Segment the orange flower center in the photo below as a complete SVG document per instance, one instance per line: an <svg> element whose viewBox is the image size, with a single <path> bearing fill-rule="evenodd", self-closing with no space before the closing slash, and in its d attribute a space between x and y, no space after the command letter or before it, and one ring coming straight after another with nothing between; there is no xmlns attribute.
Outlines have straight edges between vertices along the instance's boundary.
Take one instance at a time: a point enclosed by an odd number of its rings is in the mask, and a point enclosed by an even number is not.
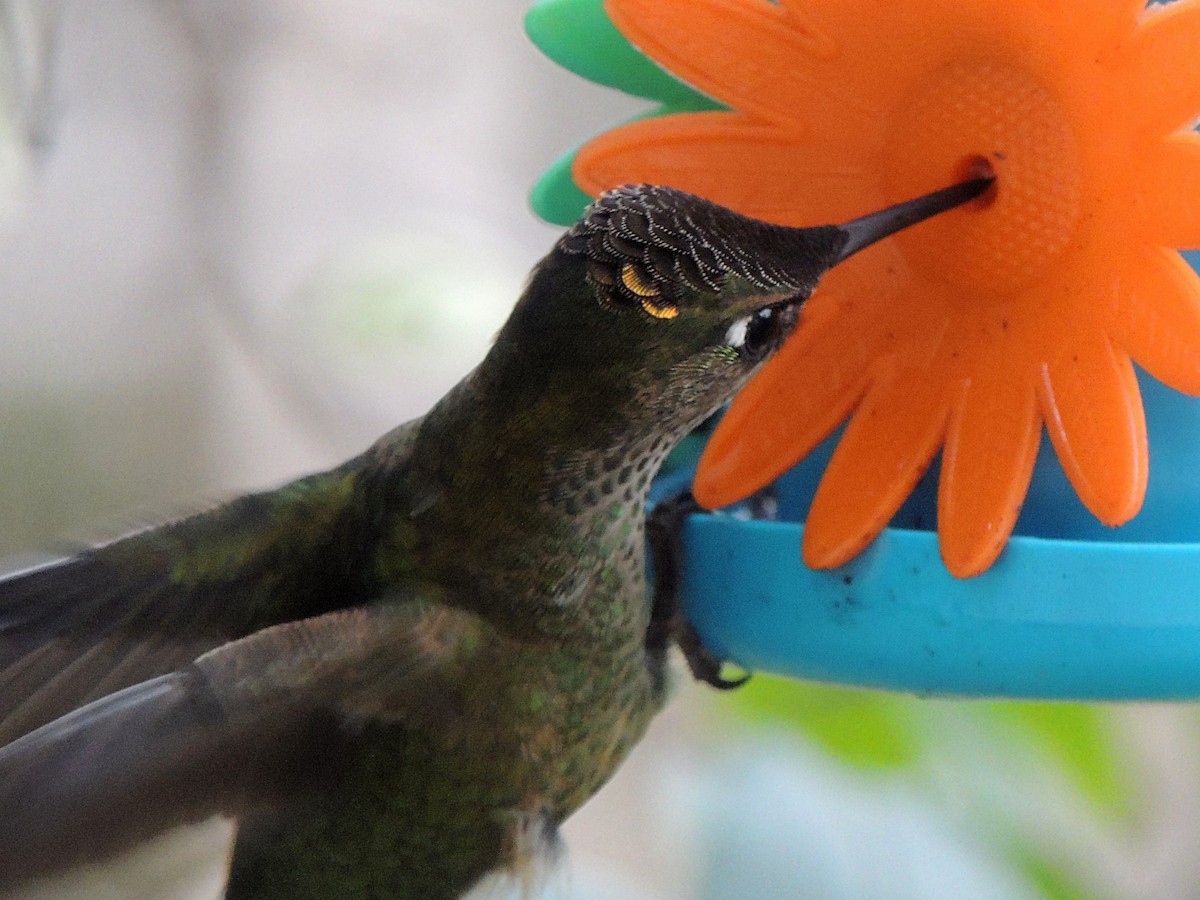
<svg viewBox="0 0 1200 900"><path fill-rule="evenodd" d="M1010 294L1035 283L1070 246L1080 217L1082 180L1079 147L1061 106L1045 87L1025 71L997 61L983 59L954 62L932 73L899 108L886 149L887 189L899 199L921 193L952 178L963 179L990 165L997 175L997 188L979 202L991 202L987 217L946 214L897 237L907 257L922 273L970 291Z"/></svg>

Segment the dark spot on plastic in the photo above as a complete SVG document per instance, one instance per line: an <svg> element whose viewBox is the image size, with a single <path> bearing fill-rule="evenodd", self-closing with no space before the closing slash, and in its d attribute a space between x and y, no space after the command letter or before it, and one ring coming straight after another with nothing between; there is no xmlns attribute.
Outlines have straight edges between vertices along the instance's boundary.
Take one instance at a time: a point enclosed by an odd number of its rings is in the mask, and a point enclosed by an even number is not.
<svg viewBox="0 0 1200 900"><path fill-rule="evenodd" d="M959 163L954 173L956 181L965 181L983 178L993 179L994 183L979 197L967 204L967 208L972 208L982 209L990 206L995 202L998 191L999 181L995 167L987 157L981 154L969 155ZM999 153L993 153L993 157L1001 161L1005 159L1004 155Z"/></svg>

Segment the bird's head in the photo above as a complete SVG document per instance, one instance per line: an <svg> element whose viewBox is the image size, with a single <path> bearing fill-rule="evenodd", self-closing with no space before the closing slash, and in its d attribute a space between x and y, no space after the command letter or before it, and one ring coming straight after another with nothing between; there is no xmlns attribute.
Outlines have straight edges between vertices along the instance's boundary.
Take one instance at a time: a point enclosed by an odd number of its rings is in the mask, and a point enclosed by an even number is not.
<svg viewBox="0 0 1200 900"><path fill-rule="evenodd" d="M577 404L586 416L622 407L625 419L642 417L670 433L681 434L726 401L776 351L796 327L802 307L826 271L859 250L907 226L979 196L992 180L979 178L843 224L793 229L752 219L688 193L665 187L632 184L601 194L537 269L498 341L524 360L517 368L525 388Z"/></svg>

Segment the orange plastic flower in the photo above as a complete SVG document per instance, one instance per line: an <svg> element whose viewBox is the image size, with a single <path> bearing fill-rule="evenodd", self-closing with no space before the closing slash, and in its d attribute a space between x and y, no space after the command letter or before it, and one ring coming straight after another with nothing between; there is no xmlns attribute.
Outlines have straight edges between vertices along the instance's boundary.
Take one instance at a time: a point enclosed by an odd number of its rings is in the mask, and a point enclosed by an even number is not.
<svg viewBox="0 0 1200 900"><path fill-rule="evenodd" d="M851 417L810 508L804 535L804 559L815 568L842 565L882 530L941 448L938 524L943 559L956 576L979 574L997 558L1014 526L1030 480L1043 424L1077 493L1096 517L1113 526L1129 520L1142 506L1148 467L1145 422L1131 359L1176 390L1200 394L1200 280L1172 248L1200 246L1200 138L1188 130L1200 110L1200 0L1146 9L1137 0L607 0L608 15L632 43L680 79L731 108L636 121L589 142L576 157L573 177L589 193L630 181L668 183L763 218L794 225L838 222L945 185L987 162L999 176L991 205L952 211L860 254L825 278L797 334L735 401L701 460L694 491L711 508L736 501L771 481Z"/></svg>

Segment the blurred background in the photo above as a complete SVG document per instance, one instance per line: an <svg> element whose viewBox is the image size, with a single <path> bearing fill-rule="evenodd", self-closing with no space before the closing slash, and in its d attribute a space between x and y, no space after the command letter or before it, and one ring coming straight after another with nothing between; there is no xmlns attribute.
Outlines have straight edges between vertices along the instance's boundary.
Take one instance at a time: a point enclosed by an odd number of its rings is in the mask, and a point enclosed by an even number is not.
<svg viewBox="0 0 1200 900"><path fill-rule="evenodd" d="M0 553L10 565L340 462L401 421L419 414L481 357L533 264L560 233L528 212L527 190L546 165L575 143L643 109L641 103L569 75L539 55L521 31L528 0L345 0L336 4L310 0L111 0L102 4L0 0ZM1200 896L1200 721L1188 707L1120 707L948 702L756 679L744 690L720 697L680 678L676 700L613 783L565 826L570 858L547 891L555 897L627 900L770 898L1183 898ZM228 828L219 824L165 837L155 852L38 888L40 897L218 897Z"/></svg>

